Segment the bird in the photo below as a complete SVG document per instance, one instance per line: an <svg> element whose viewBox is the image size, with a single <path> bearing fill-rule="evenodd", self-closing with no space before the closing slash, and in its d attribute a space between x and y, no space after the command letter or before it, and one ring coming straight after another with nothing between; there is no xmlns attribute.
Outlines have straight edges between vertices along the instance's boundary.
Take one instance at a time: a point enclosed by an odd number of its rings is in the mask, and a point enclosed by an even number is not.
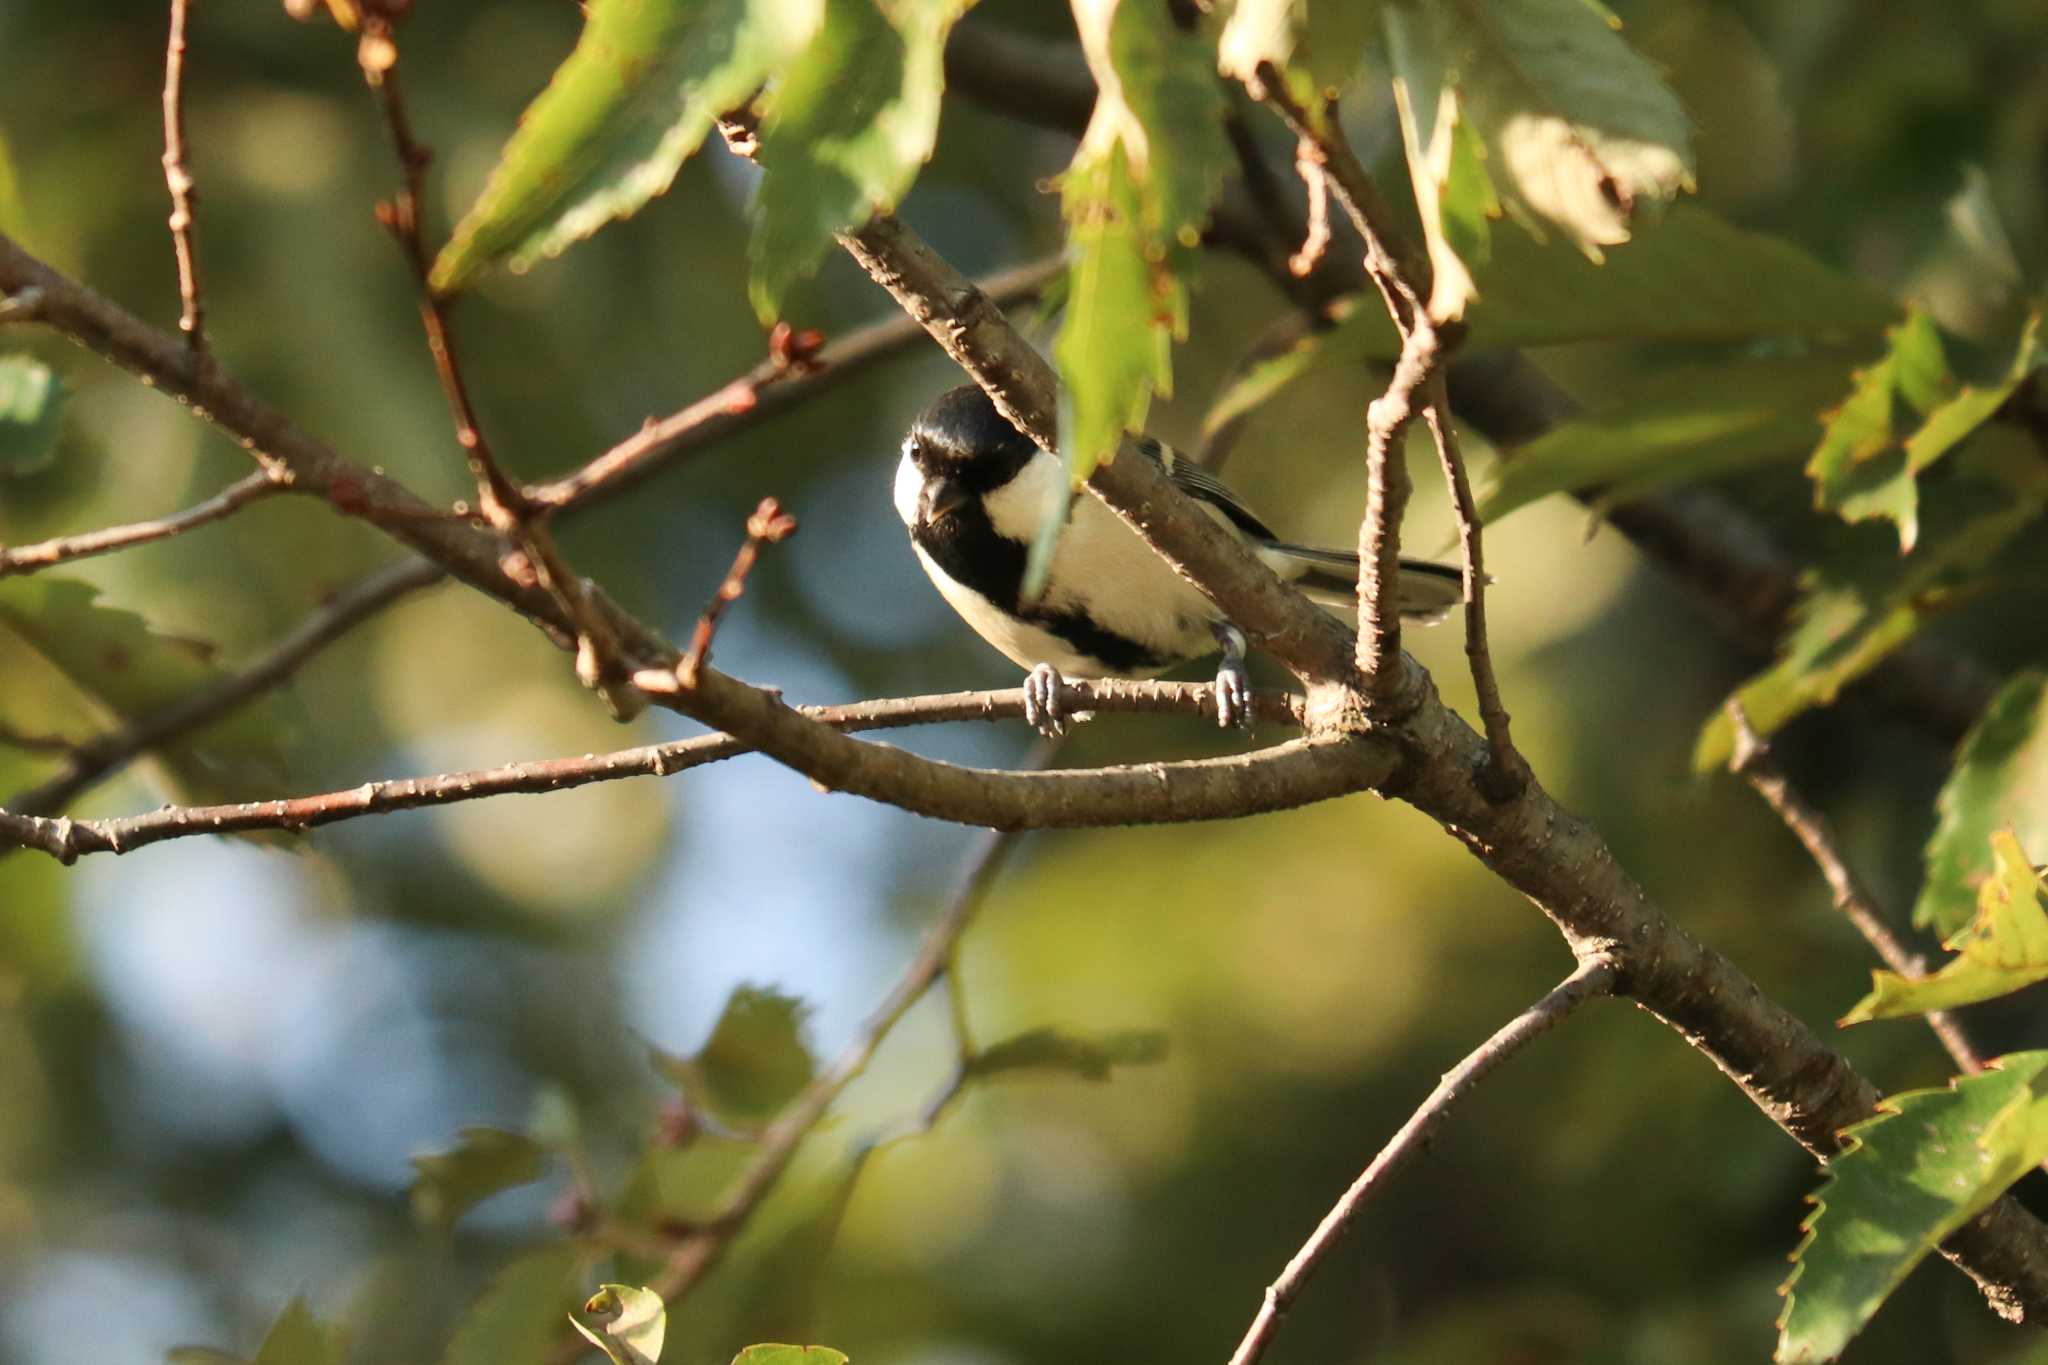
<svg viewBox="0 0 2048 1365"><path fill-rule="evenodd" d="M1204 595L1099 499L1065 497L1070 485L1062 462L1017 430L979 386L963 385L941 394L918 415L905 437L892 496L920 564L945 600L987 643L1026 670L1025 719L1049 738L1064 730L1061 691L1065 676L1151 678L1183 663L1222 652L1214 686L1218 725L1250 724L1252 695L1244 663L1247 637ZM1317 603L1339 613L1356 611L1357 554L1284 542L1213 474L1156 440L1142 436L1131 444L1277 573ZM1464 597L1459 567L1403 558L1399 580L1401 613L1418 619L1439 619ZM1047 508L1058 497L1068 502L1042 593L1032 600L1023 593L1028 553Z"/></svg>

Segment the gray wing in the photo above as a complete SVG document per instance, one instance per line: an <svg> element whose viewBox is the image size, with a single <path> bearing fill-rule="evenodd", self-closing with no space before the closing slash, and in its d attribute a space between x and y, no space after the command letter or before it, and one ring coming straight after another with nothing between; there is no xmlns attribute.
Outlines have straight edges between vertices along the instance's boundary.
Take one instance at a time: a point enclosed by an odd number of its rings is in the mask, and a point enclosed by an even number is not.
<svg viewBox="0 0 2048 1365"><path fill-rule="evenodd" d="M1161 467L1171 482L1191 497L1214 509L1246 535L1259 541L1275 541L1276 534L1243 503L1229 487L1194 461L1151 437L1138 437L1133 442L1134 448Z"/></svg>

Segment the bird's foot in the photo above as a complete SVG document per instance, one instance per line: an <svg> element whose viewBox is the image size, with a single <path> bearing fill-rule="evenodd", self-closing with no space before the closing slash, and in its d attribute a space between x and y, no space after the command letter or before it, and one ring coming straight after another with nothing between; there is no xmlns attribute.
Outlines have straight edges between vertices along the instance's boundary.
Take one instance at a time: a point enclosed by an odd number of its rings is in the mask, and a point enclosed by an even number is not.
<svg viewBox="0 0 2048 1365"><path fill-rule="evenodd" d="M1216 626L1217 637L1224 650L1215 679L1215 707L1219 727L1227 729L1236 726L1249 728L1253 721L1254 702L1251 683L1244 659L1247 643L1241 632L1226 623Z"/></svg>
<svg viewBox="0 0 2048 1365"><path fill-rule="evenodd" d="M1066 684L1060 672L1050 663L1042 662L1031 668L1024 682L1024 718L1047 739L1056 739L1065 733L1067 716L1062 707L1061 692Z"/></svg>

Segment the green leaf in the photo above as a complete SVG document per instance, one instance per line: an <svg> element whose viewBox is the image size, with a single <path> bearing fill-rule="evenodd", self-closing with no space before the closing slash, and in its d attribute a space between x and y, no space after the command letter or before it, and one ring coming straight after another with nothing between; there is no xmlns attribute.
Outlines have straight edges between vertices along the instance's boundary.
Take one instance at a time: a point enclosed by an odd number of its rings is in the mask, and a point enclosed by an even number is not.
<svg viewBox="0 0 2048 1365"><path fill-rule="evenodd" d="M1910 556L1875 551L1868 537L1858 537L1810 575L1779 662L1736 692L1759 735L1769 734L1812 706L1830 704L1842 688L1867 671L1911 636L1952 598L1976 586L1988 561L2048 506L2048 474L2028 436L1994 425L1957 456L1953 475L1922 492L1922 546ZM1718 709L1695 744L1694 765L1702 773L1724 765L1732 749L1732 727L1725 710Z"/></svg>
<svg viewBox="0 0 2048 1365"><path fill-rule="evenodd" d="M734 1358L732 1365L847 1365L849 1356L832 1348L821 1346L800 1346L773 1344L762 1344L747 1347Z"/></svg>
<svg viewBox="0 0 2048 1365"><path fill-rule="evenodd" d="M1072 422L1062 436L1068 470L1077 484L1116 449L1124 431L1142 426L1152 394L1171 392L1170 344L1186 332L1187 296L1184 258L1195 245L1230 153L1223 129L1224 104L1212 54L1197 34L1180 31L1163 5L1115 0L1079 0L1075 8L1082 44L1099 91L1091 122L1062 181L1069 263L1066 313L1053 352L1072 404Z"/></svg>
<svg viewBox="0 0 2048 1365"><path fill-rule="evenodd" d="M1995 871L1981 883L1976 921L1944 945L1958 955L1934 974L1915 979L1887 971L1873 971L1873 990L1840 1021L1844 1025L1952 1008L2002 996L2048 978L2048 913L2041 901L2044 886L2012 832L2003 829L1990 838Z"/></svg>
<svg viewBox="0 0 2048 1365"><path fill-rule="evenodd" d="M1438 0L1419 13L1411 7L1388 6L1389 21L1431 25L1439 60L1410 69L1409 98L1434 108L1419 84L1427 80L1450 92L1484 144L1492 180L1511 211L1555 224L1590 260L1600 260L1602 247L1627 242L1634 213L1645 203L1666 200L1694 186L1690 121L1655 67L1622 40L1614 15L1590 0Z"/></svg>
<svg viewBox="0 0 2048 1365"><path fill-rule="evenodd" d="M246 1358L217 1348L190 1345L174 1347L166 1351L164 1358L165 1365L250 1365Z"/></svg>
<svg viewBox="0 0 2048 1365"><path fill-rule="evenodd" d="M1640 225L1630 242L1607 253L1605 264L1595 265L1563 242L1539 243L1520 232L1492 233L1487 254L1472 263L1477 294L1467 313L1468 349L1605 341L1738 342L1781 336L1828 342L1874 336L1895 311L1882 295L1835 272L1785 240L1737 228L1708 210L1689 204L1676 206L1659 222ZM1355 368L1396 356L1400 341L1376 293L1344 300L1334 326L1249 371L1221 397L1207 420L1211 426L1258 405L1300 376L1333 366Z"/></svg>
<svg viewBox="0 0 2048 1365"><path fill-rule="evenodd" d="M617 1365L658 1365L665 1336L665 1307L660 1296L649 1289L607 1283L584 1303L584 1312L606 1316L601 1335L572 1315L569 1320L578 1332L598 1348Z"/></svg>
<svg viewBox="0 0 2048 1365"><path fill-rule="evenodd" d="M1923 424L1905 442L1907 472L1915 476L1924 471L1994 416L2043 362L2039 349L2040 313L2029 314L2016 349L2014 358L2003 381L1984 387L1966 385L1955 395L1932 409Z"/></svg>
<svg viewBox="0 0 2048 1365"><path fill-rule="evenodd" d="M668 188L683 161L699 146L717 116L747 100L815 31L823 0L588 0L585 27L574 50L520 120L483 192L437 257L429 281L443 294L464 288L480 271L503 261L517 272L560 252L613 219L629 216Z"/></svg>
<svg viewBox="0 0 2048 1365"><path fill-rule="evenodd" d="M440 1359L440 1365L513 1365L517 1362L539 1361L558 1335L562 1305L574 1300L585 1274L585 1254L572 1244L560 1243L539 1248L513 1260L500 1271L464 1313Z"/></svg>
<svg viewBox="0 0 2048 1365"><path fill-rule="evenodd" d="M153 631L137 613L99 604L97 587L47 573L0 581L0 630L8 630L57 669L99 709L122 722L149 716L224 676L206 645ZM289 730L283 698L273 692L158 751L157 768L177 796L197 802L232 802L272 794L284 770L283 741ZM0 715L5 715L6 692L0 688Z"/></svg>
<svg viewBox="0 0 2048 1365"><path fill-rule="evenodd" d="M780 81L765 119L760 158L765 173L756 204L757 223L750 247L750 296L763 323L775 321L790 285L812 272L832 246L834 233L896 206L932 153L938 128L943 85L942 52L948 31L973 0L898 0L878 9L877 0L825 0L823 26Z"/></svg>
<svg viewBox="0 0 2048 1365"><path fill-rule="evenodd" d="M30 355L18 353L0 356L0 477L33 474L46 467L55 454L65 398L63 383L50 366Z"/></svg>
<svg viewBox="0 0 2048 1365"><path fill-rule="evenodd" d="M413 1216L424 1225L445 1232L478 1203L503 1190L541 1178L544 1152L540 1145L524 1134L483 1126L466 1126L459 1131L457 1145L446 1151L415 1156L410 1160L417 1174L409 1192Z"/></svg>
<svg viewBox="0 0 2048 1365"><path fill-rule="evenodd" d="M1788 1302L1779 1320L1778 1363L1815 1362L1834 1359L1890 1293L1928 1252L2048 1155L2048 1052L2014 1053L1993 1064L1994 1069L1954 1081L1950 1088L1906 1092L1882 1103L1880 1115L1845 1130L1848 1146L1828 1163L1828 1179L1817 1196L1784 1291Z"/></svg>
<svg viewBox="0 0 2048 1365"><path fill-rule="evenodd" d="M1463 116L1454 72L1447 63L1437 13L1397 3L1384 10L1395 101L1409 171L1433 273L1429 313L1440 322L1462 318L1478 290L1471 270L1482 266L1491 254L1491 221L1501 216L1501 204L1483 164L1484 151L1468 119Z"/></svg>
<svg viewBox="0 0 2048 1365"><path fill-rule="evenodd" d="M322 1324L312 1316L302 1299L294 1298L270 1327L251 1365L343 1365L346 1355L343 1339L338 1329Z"/></svg>
<svg viewBox="0 0 2048 1365"><path fill-rule="evenodd" d="M805 1006L797 999L769 988L745 985L735 988L705 1045L692 1057L680 1058L656 1051L654 1065L686 1094L692 1104L717 1119L737 1128L768 1121L811 1082L817 1065L804 1037Z"/></svg>
<svg viewBox="0 0 2048 1365"><path fill-rule="evenodd" d="M1481 497L1481 516L1488 524L1547 495L1602 487L1604 501L1619 502L1658 486L1716 476L1774 461L1789 462L1811 446L1819 431L1818 411L1845 383L1852 360L1839 352L1677 367L1604 390L1597 407L1504 454L1494 481Z"/></svg>
<svg viewBox="0 0 2048 1365"><path fill-rule="evenodd" d="M974 1057L969 1074L978 1079L1018 1071L1055 1071L1097 1082L1107 1080L1117 1066L1152 1065L1164 1059L1168 1047L1164 1034L1149 1030L1122 1030L1091 1037L1048 1026L1023 1033L989 1046Z"/></svg>
<svg viewBox="0 0 2048 1365"><path fill-rule="evenodd" d="M1875 364L1856 373L1850 396L1824 418L1824 437L1810 459L1807 471L1816 484L1816 505L1854 522L1883 516L1898 525L1901 553L1910 553L1918 537L1918 497L1905 449L1905 437L1951 395L1954 385L1937 328L1925 314L1915 310L1898 327L1888 330L1886 354Z"/></svg>
<svg viewBox="0 0 2048 1365"><path fill-rule="evenodd" d="M1913 924L1947 937L1967 926L1976 910L1977 886L1992 870L1989 840L1999 829L2010 828L2025 847L2048 847L2048 673L2030 672L2016 675L2000 691L1959 748L1953 770L1937 800L1938 823L1925 851L1926 879L1913 911Z"/></svg>

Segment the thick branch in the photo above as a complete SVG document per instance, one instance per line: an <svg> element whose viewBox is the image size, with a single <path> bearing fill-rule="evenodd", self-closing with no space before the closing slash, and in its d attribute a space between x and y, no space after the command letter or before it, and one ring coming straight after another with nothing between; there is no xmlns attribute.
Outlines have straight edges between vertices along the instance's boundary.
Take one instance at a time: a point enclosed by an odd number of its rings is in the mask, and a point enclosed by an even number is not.
<svg viewBox="0 0 2048 1365"><path fill-rule="evenodd" d="M1231 1358L1230 1365L1253 1365L1263 1354L1286 1311L1358 1213L1392 1175L1426 1150L1454 1107L1494 1069L1590 999L1611 991L1616 973L1611 963L1598 958L1584 961L1569 977L1499 1030L1441 1078L1439 1084L1347 1190L1268 1289L1254 1321Z"/></svg>
<svg viewBox="0 0 2048 1365"><path fill-rule="evenodd" d="M0 844L35 849L68 862L91 852L126 853L168 839L263 830L297 831L359 817L513 794L541 794L634 776L666 776L755 750L728 734L714 734L665 744L633 747L599 755L540 760L424 777L380 780L337 791L276 800L202 807L169 807L136 816L95 820L39 819L34 812L60 807L82 786L40 788L0 811ZM808 721L845 732L952 722L1023 719L1024 692L1015 688L801 708ZM1173 713L1214 720L1214 689L1207 684L1078 679L1064 683L1062 706L1101 713ZM1264 691L1255 699L1262 716L1300 722L1300 697ZM1163 764L1151 770L1152 781L1162 790L1181 781L1182 764ZM437 578L429 566L413 563L407 570ZM136 740L124 732L123 750L133 750ZM1126 823L1115 814L1105 823ZM1069 770L1085 779L1087 770Z"/></svg>
<svg viewBox="0 0 2048 1365"><path fill-rule="evenodd" d="M0 579L15 573L34 572L65 561L107 553L177 536L200 526L225 518L249 504L285 490L287 486L266 469L247 475L209 499L166 517L13 547L0 546Z"/></svg>

